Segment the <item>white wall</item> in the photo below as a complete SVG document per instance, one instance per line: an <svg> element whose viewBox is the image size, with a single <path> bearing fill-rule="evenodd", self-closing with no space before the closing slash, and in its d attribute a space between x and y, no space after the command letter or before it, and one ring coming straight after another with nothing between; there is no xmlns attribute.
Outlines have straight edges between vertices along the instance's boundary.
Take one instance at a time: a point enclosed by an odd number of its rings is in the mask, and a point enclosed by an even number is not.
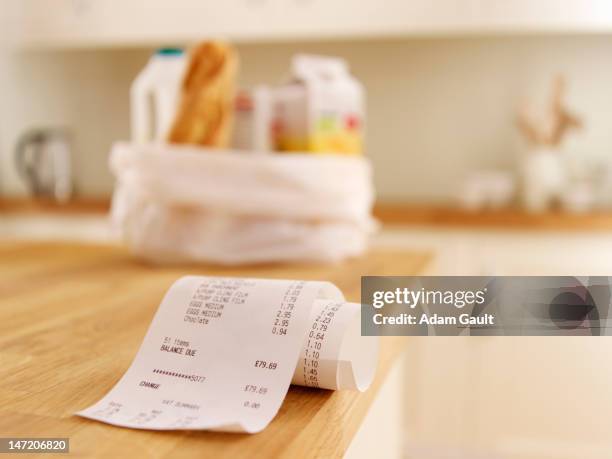
<svg viewBox="0 0 612 459"><path fill-rule="evenodd" d="M354 74L363 81L368 91L368 153L374 163L377 189L381 198L388 200L448 201L452 197L462 176L473 168L512 167L515 156L521 145L513 124L515 108L523 96L541 92L555 73L564 71L570 83L569 102L587 121L587 129L567 146L587 154L612 155L612 36L582 36L570 37L536 36L530 37L463 38L241 45L242 81L246 85L281 81L287 72L290 56L298 51L339 55L348 59ZM146 60L149 50L119 50L25 52L1 58L5 65L0 78L0 89L3 99L0 109L0 149L3 192L13 194L24 192L12 168L12 150L18 134L28 126L66 124L74 131L78 190L85 195L106 195L112 188L112 179L106 168L107 152L113 140L126 138L129 132L127 92L131 80Z"/></svg>
<svg viewBox="0 0 612 459"><path fill-rule="evenodd" d="M28 52L16 54L4 54L0 56L0 92L2 99L0 106L0 166L2 191L8 194L23 194L25 189L13 166L14 147L19 136L27 129L34 127L58 126L70 128L74 144L74 162L77 192L86 195L108 195L112 188L112 180L107 165L107 154L113 139L126 138L129 132L128 95L129 82L146 60L147 52L117 51L90 52L82 51L54 52Z"/></svg>

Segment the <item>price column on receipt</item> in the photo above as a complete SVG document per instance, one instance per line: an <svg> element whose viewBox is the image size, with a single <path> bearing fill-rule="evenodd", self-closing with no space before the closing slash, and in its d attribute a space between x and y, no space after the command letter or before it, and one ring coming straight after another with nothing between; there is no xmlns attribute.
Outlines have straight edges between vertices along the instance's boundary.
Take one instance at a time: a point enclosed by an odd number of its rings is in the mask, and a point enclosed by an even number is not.
<svg viewBox="0 0 612 459"><path fill-rule="evenodd" d="M76 414L92 419L124 427L151 429L206 429L243 432L256 432L265 428L277 413L291 383L331 389L367 389L375 373L378 348L377 337L360 337L360 305L345 302L342 293L332 284L325 282L204 277L188 276L177 280L166 294L131 365L120 380L101 400Z"/></svg>

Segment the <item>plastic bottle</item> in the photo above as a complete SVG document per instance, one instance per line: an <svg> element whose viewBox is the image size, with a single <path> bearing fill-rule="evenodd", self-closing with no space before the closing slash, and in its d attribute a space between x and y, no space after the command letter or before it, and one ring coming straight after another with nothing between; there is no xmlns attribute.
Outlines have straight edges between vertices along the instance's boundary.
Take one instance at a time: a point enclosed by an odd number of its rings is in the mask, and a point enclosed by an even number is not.
<svg viewBox="0 0 612 459"><path fill-rule="evenodd" d="M186 60L184 52L180 49L174 48L162 48L152 55L147 64L137 77L132 84L130 92L131 114L131 138L134 143L163 142L171 126L177 107L182 79L186 66Z"/></svg>

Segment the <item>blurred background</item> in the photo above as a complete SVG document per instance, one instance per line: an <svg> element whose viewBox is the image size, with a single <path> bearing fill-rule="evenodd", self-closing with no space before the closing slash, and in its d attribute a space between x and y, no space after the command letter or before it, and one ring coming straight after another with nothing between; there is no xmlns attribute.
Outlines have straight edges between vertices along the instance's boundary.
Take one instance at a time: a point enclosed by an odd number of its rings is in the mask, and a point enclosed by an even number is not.
<svg viewBox="0 0 612 459"><path fill-rule="evenodd" d="M433 254L428 274L473 275L612 275L612 2L600 0L433 0L331 0L131 1L57 0L52 3L34 0L4 1L0 15L0 228L1 238L115 242L106 217L114 184L107 160L113 141L130 138L130 85L159 46L186 46L204 38L222 38L235 44L241 59L239 82L244 87L283 82L288 76L290 59L296 52L337 56L346 60L353 76L364 85L366 104L365 153L373 165L376 194L375 214L382 226L371 242L375 247L408 248ZM396 414L402 427L404 457L433 458L511 457L524 458L600 458L612 456L610 434L612 368L608 362L612 341L608 338L413 338L403 367L403 402ZM60 197L43 195L31 178L35 171L20 171L18 150L30 133L41 134L58 167L49 179L69 190Z"/></svg>

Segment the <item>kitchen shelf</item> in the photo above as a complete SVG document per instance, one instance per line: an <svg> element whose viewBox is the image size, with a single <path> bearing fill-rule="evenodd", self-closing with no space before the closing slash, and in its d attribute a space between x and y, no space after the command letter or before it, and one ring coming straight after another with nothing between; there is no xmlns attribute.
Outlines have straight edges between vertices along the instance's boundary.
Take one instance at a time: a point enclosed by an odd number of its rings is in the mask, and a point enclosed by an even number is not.
<svg viewBox="0 0 612 459"><path fill-rule="evenodd" d="M85 0L56 0L51 9L44 0L19 0L4 5L0 28L5 35L3 42L19 48L153 46L164 44L184 44L205 38L220 37L239 42L376 38L381 37L401 37L549 33L573 34L578 33L612 34L612 2L604 0L469 0L388 0L383 3L373 0L236 0L222 2L207 0L128 0L120 2Z"/></svg>
<svg viewBox="0 0 612 459"><path fill-rule="evenodd" d="M85 199L81 198L72 200L67 203L59 203L53 200L49 199L15 198L8 198L4 199L0 199L0 216L8 214L28 215L33 214L71 214L106 214L110 209L110 200L106 198L91 198Z"/></svg>
<svg viewBox="0 0 612 459"><path fill-rule="evenodd" d="M542 213L530 213L517 208L510 208L498 210L470 211L448 206L433 206L399 203L397 204L379 204L375 206L374 215L385 224L392 225L417 225L447 227L481 228L494 229L531 230L580 231L612 231L612 212L569 213L558 211L553 211Z"/></svg>

